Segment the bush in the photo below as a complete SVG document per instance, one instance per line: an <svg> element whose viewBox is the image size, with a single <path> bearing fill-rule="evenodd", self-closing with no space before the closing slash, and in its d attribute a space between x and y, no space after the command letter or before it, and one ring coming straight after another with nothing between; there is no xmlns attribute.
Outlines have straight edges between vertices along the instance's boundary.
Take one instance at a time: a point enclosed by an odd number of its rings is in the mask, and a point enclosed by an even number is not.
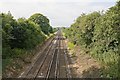
<svg viewBox="0 0 120 80"><path fill-rule="evenodd" d="M73 43L69 42L68 43L68 47L71 49L73 49L75 46Z"/></svg>
<svg viewBox="0 0 120 80"><path fill-rule="evenodd" d="M117 77L119 76L119 72L118 70L120 66L118 60L119 62L120 44L120 1L118 1L116 5L112 7L107 11L105 13L99 12L95 12L88 14L83 14L79 17L76 20L74 24L72 24L70 28L66 28L64 31L66 35L66 36L70 41L79 45L84 49L89 52L90 56L91 55L102 63L106 66L108 67L106 68L104 68L103 73L105 77Z"/></svg>
<svg viewBox="0 0 120 80"><path fill-rule="evenodd" d="M10 12L6 13L8 14L2 13L0 13L0 17L2 17L2 30L0 30L2 33L2 59L3 65L2 63L3 74L7 69L6 70L7 66L8 68L16 66L15 67L17 68L21 65L16 61L24 60L26 55L29 56L27 55L31 55L30 52L31 54L30 49L32 52L36 46L44 42L47 37L44 33L43 31L43 27L47 28L45 26L41 25L40 25L36 23L31 20L23 18L20 18L17 20L14 19ZM45 30L44 28L45 32L45 33L49 33L50 31L52 34L52 27L48 25L49 20L47 18L43 17L42 20L47 20L47 24L45 21L45 25L50 28L49 29ZM44 25L44 22L41 22L41 24L43 23ZM1 27L1 23L0 25ZM10 67L8 67L9 65ZM6 71L5 73L7 73ZM28 53L29 51L29 54Z"/></svg>

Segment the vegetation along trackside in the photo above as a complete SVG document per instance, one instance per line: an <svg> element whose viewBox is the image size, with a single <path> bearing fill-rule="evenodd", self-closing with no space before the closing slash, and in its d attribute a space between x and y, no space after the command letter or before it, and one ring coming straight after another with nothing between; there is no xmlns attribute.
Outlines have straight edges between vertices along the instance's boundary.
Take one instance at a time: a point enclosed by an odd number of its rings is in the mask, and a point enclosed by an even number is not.
<svg viewBox="0 0 120 80"><path fill-rule="evenodd" d="M103 77L119 77L120 75L119 70L120 66L119 62L120 56L119 58L120 52L120 1L116 3L116 5L110 8L105 13L103 12L95 12L87 14L84 14L84 13L76 19L76 21L72 24L70 28L63 28L65 35L71 42L77 45L80 45L82 51L83 49L84 51L84 52L88 53L93 57L97 59L99 61L104 65L103 70L103 74L102 72Z"/></svg>

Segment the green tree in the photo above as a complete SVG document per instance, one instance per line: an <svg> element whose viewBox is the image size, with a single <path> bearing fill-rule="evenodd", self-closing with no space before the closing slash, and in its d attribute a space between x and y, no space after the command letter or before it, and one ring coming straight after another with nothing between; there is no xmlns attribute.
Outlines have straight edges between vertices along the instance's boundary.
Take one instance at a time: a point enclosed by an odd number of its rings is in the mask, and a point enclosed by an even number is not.
<svg viewBox="0 0 120 80"><path fill-rule="evenodd" d="M14 38L11 33L12 29L13 31L13 26L14 28L17 24L16 20L14 19L13 18L13 17L10 12L6 14L5 13L1 13L0 15L2 19L2 56L3 54L2 58L7 58L5 57L11 56L11 51L10 44L10 40ZM9 52L9 53L8 54L8 52Z"/></svg>
<svg viewBox="0 0 120 80"><path fill-rule="evenodd" d="M120 33L120 2L118 2L115 6L110 8L105 14L103 14L101 18L96 21L95 29L94 33L93 42L94 40L93 46L91 50L91 52L94 56L95 53L97 58L98 56L99 60L100 60L106 64L109 65L109 77L117 77L119 73L118 72L118 63L119 57L118 57L120 52L119 51L120 47L119 49L120 43L120 35L119 37Z"/></svg>
<svg viewBox="0 0 120 80"><path fill-rule="evenodd" d="M107 68L103 69L103 73L104 77L118 77L120 73L119 71L120 71L119 67L120 67L119 63L120 47L120 1L118 1L115 6L114 6L110 8L105 13L95 12L88 14L83 14L79 17L76 20L71 26L70 28L64 30L68 39L72 42L77 44L78 45L83 49L86 54L86 52L88 53L89 51L89 54L107 66Z"/></svg>
<svg viewBox="0 0 120 80"><path fill-rule="evenodd" d="M44 41L45 37L46 36L42 33L40 28L39 25L38 25L31 21L27 20L23 18L19 18L21 19L18 19L18 26L15 27L13 31L12 29L12 34L14 37L15 38L11 40L11 47L13 47L16 48L14 47L21 48L30 49L34 47L38 44Z"/></svg>
<svg viewBox="0 0 120 80"><path fill-rule="evenodd" d="M41 14L39 13L35 13L37 14L34 14L28 19L34 22L40 26L42 31L46 34L49 35L50 32L52 32L52 28L49 23L49 19Z"/></svg>

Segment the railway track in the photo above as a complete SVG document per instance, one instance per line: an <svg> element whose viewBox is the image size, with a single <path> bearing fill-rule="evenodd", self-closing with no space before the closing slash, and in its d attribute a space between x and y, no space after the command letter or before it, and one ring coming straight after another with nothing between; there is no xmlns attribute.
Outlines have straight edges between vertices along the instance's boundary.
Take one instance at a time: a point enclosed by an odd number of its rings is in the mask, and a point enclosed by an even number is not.
<svg viewBox="0 0 120 80"><path fill-rule="evenodd" d="M37 58L30 66L30 67L26 69L27 70L23 72L19 77L19 78L23 78L23 80L27 78L27 79L38 80L41 78L43 78L47 80L53 78L51 79L55 78L54 79L62 78L66 78L68 79L72 77L71 74L70 68L69 65L68 57L66 51L67 53L66 49L67 50L64 40L63 36L60 30L56 33L56 35L55 36L44 50Z"/></svg>

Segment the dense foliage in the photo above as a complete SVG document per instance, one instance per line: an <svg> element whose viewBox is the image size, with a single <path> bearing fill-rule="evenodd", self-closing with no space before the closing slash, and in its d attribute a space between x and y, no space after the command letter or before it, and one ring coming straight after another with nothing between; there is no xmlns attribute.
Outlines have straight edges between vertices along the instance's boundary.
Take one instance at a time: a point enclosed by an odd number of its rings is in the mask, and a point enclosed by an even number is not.
<svg viewBox="0 0 120 80"><path fill-rule="evenodd" d="M49 35L49 33L53 32L52 28L49 23L49 19L41 14L38 13L34 14L28 19L36 23L40 26L42 31L46 34Z"/></svg>
<svg viewBox="0 0 120 80"><path fill-rule="evenodd" d="M10 55L8 55L8 50L6 50L7 48L12 49L16 48L25 49L31 49L33 48L37 45L41 43L45 40L46 36L45 35L41 30L41 29L39 25L35 23L30 20L28 20L24 18L20 18L17 20L14 19L10 12L7 14L3 14L5 13L0 14L0 15L2 18L2 33L3 39L2 37L3 41L2 39L3 47L3 58ZM11 55L14 54L13 52Z"/></svg>
<svg viewBox="0 0 120 80"><path fill-rule="evenodd" d="M33 17L30 17L30 19L20 18L18 20L14 19L10 12L6 13L8 14L4 13L0 13L0 17L2 18L2 52L3 70L8 64L10 65L11 63L9 62L13 62L14 58L20 58L25 56L27 52L28 57L33 49L34 50L35 47L40 44L44 42L47 37L46 33L47 34L53 32L52 29L52 28L49 24L49 20L44 16L42 15L43 18L42 19L38 18L38 23L34 22L31 20L29 20ZM40 25L41 23L43 25ZM18 59L14 59L16 60ZM39 23L40 21L40 24ZM15 65L16 67L16 64Z"/></svg>
<svg viewBox="0 0 120 80"><path fill-rule="evenodd" d="M100 74L104 77L118 77L119 75L120 74L118 69L120 66L118 63L119 59L120 47L120 0L116 5L112 7L104 13L102 12L95 12L88 14L83 14L79 17L78 17L74 23L75 24L72 24L70 28L64 29L62 30L65 32L65 36L72 42L77 45L80 45L82 49L84 49L85 52L88 53L95 58L100 61L108 67L105 67L103 74Z"/></svg>

